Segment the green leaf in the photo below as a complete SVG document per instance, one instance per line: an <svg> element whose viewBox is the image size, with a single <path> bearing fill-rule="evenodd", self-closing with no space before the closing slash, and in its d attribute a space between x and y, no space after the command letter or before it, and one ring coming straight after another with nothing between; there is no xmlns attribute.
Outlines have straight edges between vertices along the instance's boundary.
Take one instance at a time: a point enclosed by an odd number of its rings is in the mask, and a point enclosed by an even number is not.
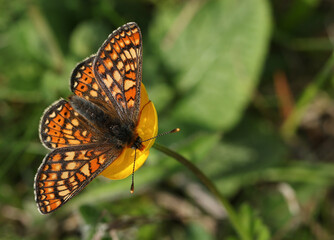
<svg viewBox="0 0 334 240"><path fill-rule="evenodd" d="M101 217L101 213L96 207L89 205L84 205L79 208L79 209L81 216L85 222L86 224L95 226L99 222Z"/></svg>
<svg viewBox="0 0 334 240"><path fill-rule="evenodd" d="M187 239L196 240L211 240L215 239L204 229L204 227L198 224L194 223L190 223L187 228L187 232L188 234Z"/></svg>
<svg viewBox="0 0 334 240"><path fill-rule="evenodd" d="M249 185L260 179L263 173L276 166L286 158L287 152L286 146L281 140L274 127L260 118L247 115L247 117L244 117L234 130L226 133L220 143L214 146L210 154L203 159L200 166L202 170L215 180L216 185L223 194L230 195L239 189L241 185Z"/></svg>
<svg viewBox="0 0 334 240"><path fill-rule="evenodd" d="M81 231L83 236L82 239L93 239L95 234L96 234L99 225L101 221L101 217L102 215L100 210L94 206L90 205L82 205L79 209L80 214L85 224L81 227Z"/></svg>
<svg viewBox="0 0 334 240"><path fill-rule="evenodd" d="M244 229L248 232L248 236L251 236L251 239L256 240L269 240L271 236L270 237L270 232L267 226L263 223L262 219L258 216L254 212L250 206L246 204L243 204L240 208L239 213L239 217L240 223ZM236 239L232 237L231 237L228 239Z"/></svg>
<svg viewBox="0 0 334 240"><path fill-rule="evenodd" d="M173 117L178 121L192 124L196 124L209 129L227 129L235 124L239 119L244 109L250 100L255 87L256 87L270 37L270 13L267 1L261 0L246 0L240 1L223 0L219 1L210 1L203 5L196 6L199 9L192 9L193 2L189 2L180 12L178 16L174 16L179 13L171 5L169 11L163 8L164 15L158 13L151 33L152 37L163 49L164 58L172 71L176 72L174 83L182 97L173 112ZM188 12L195 12L193 17L187 15ZM165 19L175 19L173 24ZM162 25L166 29L161 29Z"/></svg>
<svg viewBox="0 0 334 240"><path fill-rule="evenodd" d="M283 16L282 20L280 22L280 27L284 30L291 30L295 28L301 27L300 23L305 24L305 20L310 16L312 12L316 10L321 1L317 0L296 0L292 2L290 7Z"/></svg>
<svg viewBox="0 0 334 240"><path fill-rule="evenodd" d="M104 41L108 36L109 32L107 27L102 24L92 21L82 22L78 27L77 26L74 30L71 36L70 43L70 48L73 53L77 56L83 59L97 52L98 48L101 46Z"/></svg>
<svg viewBox="0 0 334 240"><path fill-rule="evenodd" d="M76 65L77 64L73 59L65 58L63 63L64 67L63 71L59 73L49 69L50 70L45 71L43 76L41 80L40 88L44 98L49 102L53 102L59 99L59 97L66 98L70 93L71 95L69 84L70 86L70 81L71 73Z"/></svg>

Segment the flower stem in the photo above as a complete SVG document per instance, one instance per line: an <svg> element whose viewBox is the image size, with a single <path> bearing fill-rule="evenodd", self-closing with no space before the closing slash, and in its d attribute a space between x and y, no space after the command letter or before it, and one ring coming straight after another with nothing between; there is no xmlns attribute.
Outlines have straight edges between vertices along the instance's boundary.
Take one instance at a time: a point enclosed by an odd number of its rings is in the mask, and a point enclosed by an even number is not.
<svg viewBox="0 0 334 240"><path fill-rule="evenodd" d="M152 146L156 149L177 160L179 162L185 166L196 175L197 178L201 180L204 185L209 189L214 196L216 196L224 207L228 214L231 223L235 230L238 234L241 239L246 240L250 239L250 238L240 224L236 213L232 206L228 201L226 198L221 195L216 187L210 179L198 168L192 163L188 160L176 152L173 151L157 143L156 143Z"/></svg>

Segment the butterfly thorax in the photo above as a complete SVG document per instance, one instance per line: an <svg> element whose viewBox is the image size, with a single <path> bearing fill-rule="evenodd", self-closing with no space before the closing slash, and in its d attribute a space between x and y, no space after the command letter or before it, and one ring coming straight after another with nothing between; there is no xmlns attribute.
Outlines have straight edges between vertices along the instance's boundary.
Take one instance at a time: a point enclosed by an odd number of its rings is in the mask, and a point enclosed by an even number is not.
<svg viewBox="0 0 334 240"><path fill-rule="evenodd" d="M144 146L142 143L142 139L137 135L137 138L136 136L135 141L130 144L130 147L134 149L136 149L143 150Z"/></svg>
<svg viewBox="0 0 334 240"><path fill-rule="evenodd" d="M92 128L93 128L94 132L98 132L97 137L99 142L114 144L119 149L123 148L126 146L130 147L134 149L143 149L142 140L136 132L134 123L130 121L129 122L121 121L117 113L111 115L105 111L102 107L92 102L80 97L76 96L71 96L69 99L70 104L76 111L79 114L86 119L90 123Z"/></svg>

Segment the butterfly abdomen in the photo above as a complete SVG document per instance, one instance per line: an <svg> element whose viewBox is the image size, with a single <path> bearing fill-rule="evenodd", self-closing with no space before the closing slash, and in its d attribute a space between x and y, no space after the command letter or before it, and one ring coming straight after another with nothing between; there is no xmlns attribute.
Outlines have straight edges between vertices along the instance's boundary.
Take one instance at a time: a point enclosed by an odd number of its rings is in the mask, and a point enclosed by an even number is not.
<svg viewBox="0 0 334 240"><path fill-rule="evenodd" d="M103 111L100 107L93 103L83 98L76 96L69 96L69 101L71 105L76 111L77 112L84 117L91 123L94 125L99 126L103 125L108 122L108 123L113 121L110 117L110 116ZM113 123L117 125L117 122ZM116 118L114 121L117 121Z"/></svg>

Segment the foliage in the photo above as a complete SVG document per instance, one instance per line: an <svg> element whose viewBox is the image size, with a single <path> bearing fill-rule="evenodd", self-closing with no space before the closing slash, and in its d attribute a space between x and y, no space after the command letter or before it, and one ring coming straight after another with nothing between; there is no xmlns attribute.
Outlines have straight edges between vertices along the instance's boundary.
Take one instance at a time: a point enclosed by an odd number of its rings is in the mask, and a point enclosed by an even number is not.
<svg viewBox="0 0 334 240"><path fill-rule="evenodd" d="M334 134L333 70L334 60L332 37L334 4L329 1L307 0L282 1L250 0L171 0L165 1L105 0L41 1L0 0L0 157L0 239L7 239L214 239L239 239L223 207L191 172L174 160L153 148L146 163L135 175L135 194L130 196L130 178L113 182L99 176L80 194L54 213L47 216L38 213L33 194L34 175L47 151L41 144L38 137L38 124L44 109L58 99L69 95L69 79L71 72L78 62L96 52L111 31L127 22L136 21L142 29L144 49L143 64L143 81L158 113L160 133L178 127L182 132L161 137L156 140L183 155L203 171L236 211L236 218L248 239L283 239L332 239L334 235L333 226Z"/></svg>

